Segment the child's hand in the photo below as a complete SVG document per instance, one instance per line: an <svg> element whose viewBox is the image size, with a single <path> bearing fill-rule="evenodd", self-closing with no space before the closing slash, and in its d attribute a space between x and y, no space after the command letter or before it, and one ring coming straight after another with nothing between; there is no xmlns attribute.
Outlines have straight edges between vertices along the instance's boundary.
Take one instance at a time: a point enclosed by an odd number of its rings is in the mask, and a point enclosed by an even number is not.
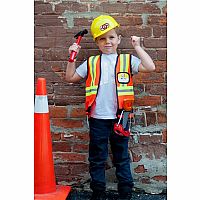
<svg viewBox="0 0 200 200"><path fill-rule="evenodd" d="M69 53L70 55L72 51L78 52L77 53L78 56L79 51L81 47L81 46L76 43L72 43L74 44L70 46L69 49Z"/></svg>
<svg viewBox="0 0 200 200"><path fill-rule="evenodd" d="M132 44L135 49L136 46L140 46L140 37L135 36L131 36L131 38Z"/></svg>

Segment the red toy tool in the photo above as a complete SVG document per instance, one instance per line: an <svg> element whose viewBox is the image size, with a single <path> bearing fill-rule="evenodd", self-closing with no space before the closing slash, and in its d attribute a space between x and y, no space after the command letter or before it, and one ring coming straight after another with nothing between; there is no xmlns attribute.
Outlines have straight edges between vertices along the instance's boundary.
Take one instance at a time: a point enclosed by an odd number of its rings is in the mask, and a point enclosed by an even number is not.
<svg viewBox="0 0 200 200"><path fill-rule="evenodd" d="M127 126L128 122L128 117L132 117L130 115L132 110L133 104L133 99L125 99L123 103L123 109L121 113L120 117L117 124L116 122L114 125L114 132L119 135L122 136L124 136L129 137L130 135L130 126L128 130ZM122 118L123 118L122 123L120 123Z"/></svg>
<svg viewBox="0 0 200 200"><path fill-rule="evenodd" d="M73 37L77 39L76 41L76 45L77 43L79 45L81 40L85 33L86 35L88 33L87 29L84 29L84 30L77 33L77 34ZM72 51L70 55L69 62L74 62L74 60L76 56L77 52L73 51Z"/></svg>

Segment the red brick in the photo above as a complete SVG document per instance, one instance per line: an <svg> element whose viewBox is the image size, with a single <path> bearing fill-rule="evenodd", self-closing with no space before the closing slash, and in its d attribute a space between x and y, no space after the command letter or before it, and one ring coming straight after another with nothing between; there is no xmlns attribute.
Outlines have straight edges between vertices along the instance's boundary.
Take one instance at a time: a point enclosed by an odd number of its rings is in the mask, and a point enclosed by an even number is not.
<svg viewBox="0 0 200 200"><path fill-rule="evenodd" d="M155 180L157 181L159 181L166 182L167 180L167 176L163 176L159 175L161 176L155 176L151 178Z"/></svg>
<svg viewBox="0 0 200 200"><path fill-rule="evenodd" d="M162 95L161 97L162 101L162 104L167 104L167 96L166 95Z"/></svg>
<svg viewBox="0 0 200 200"><path fill-rule="evenodd" d="M155 49L151 50L149 49L145 49L145 50L152 59L153 61L157 60L157 51Z"/></svg>
<svg viewBox="0 0 200 200"><path fill-rule="evenodd" d="M48 105L54 105L54 99L52 98L54 98L52 94L48 95Z"/></svg>
<svg viewBox="0 0 200 200"><path fill-rule="evenodd" d="M37 60L42 60L43 54L43 50L41 49L34 48L34 59Z"/></svg>
<svg viewBox="0 0 200 200"><path fill-rule="evenodd" d="M86 173L88 173L89 169L89 165L85 163L77 163L75 164L70 164L71 170L71 174L74 175L80 175Z"/></svg>
<svg viewBox="0 0 200 200"><path fill-rule="evenodd" d="M153 33L154 37L159 37L157 38L162 37L167 37L167 27L163 26L165 27L161 26L153 26Z"/></svg>
<svg viewBox="0 0 200 200"><path fill-rule="evenodd" d="M49 83L51 84L47 83L46 88L49 96L49 93L51 95L52 94L53 96L53 87L51 83Z"/></svg>
<svg viewBox="0 0 200 200"><path fill-rule="evenodd" d="M144 92L144 88L145 88L144 84L134 84L134 94L136 95L140 94Z"/></svg>
<svg viewBox="0 0 200 200"><path fill-rule="evenodd" d="M46 67L45 66L45 62L39 61L34 61L34 72L37 73L47 71Z"/></svg>
<svg viewBox="0 0 200 200"><path fill-rule="evenodd" d="M75 118L86 117L86 115L85 108L72 108L72 110L70 114L70 117Z"/></svg>
<svg viewBox="0 0 200 200"><path fill-rule="evenodd" d="M67 108L64 106L49 106L50 119L51 118L65 118L67 115Z"/></svg>
<svg viewBox="0 0 200 200"><path fill-rule="evenodd" d="M153 35L156 39L157 38L161 37L162 33L161 28L160 26L154 26L152 27L153 29Z"/></svg>
<svg viewBox="0 0 200 200"><path fill-rule="evenodd" d="M74 136L76 141L79 140L81 140L83 142L87 142L88 144L89 140L89 133L87 132L74 132L72 133Z"/></svg>
<svg viewBox="0 0 200 200"><path fill-rule="evenodd" d="M162 38L163 39L157 38L153 38L151 39L144 39L144 43L143 41L144 45L142 46L149 48L165 48L166 46L166 39ZM131 45L131 41L129 37L127 38L125 38L123 37L119 46L119 48L129 49L133 48L132 43ZM132 53L130 54L136 54L137 56L137 53L130 52ZM156 54L155 53L155 58L151 58L154 60L156 58ZM151 51L152 53L156 51ZM123 35L123 32L122 33Z"/></svg>
<svg viewBox="0 0 200 200"><path fill-rule="evenodd" d="M59 133L51 132L52 141L59 141L61 138L61 133Z"/></svg>
<svg viewBox="0 0 200 200"><path fill-rule="evenodd" d="M63 119L60 119L54 118L52 119L51 120L51 124L54 126L66 128L78 128L83 127L83 121L81 120Z"/></svg>
<svg viewBox="0 0 200 200"><path fill-rule="evenodd" d="M88 6L85 4L81 4L77 2L61 2L63 3L56 4L55 7L55 12L59 14L61 14L65 11L69 11L82 12L87 12L88 10Z"/></svg>
<svg viewBox="0 0 200 200"><path fill-rule="evenodd" d="M54 89L55 95L60 95L75 96L85 96L85 86L81 86L80 84L78 85L71 85L67 84L69 85L65 84L67 85L60 84L56 84L58 85L54 85Z"/></svg>
<svg viewBox="0 0 200 200"><path fill-rule="evenodd" d="M160 60L166 60L167 58L167 50L161 49L163 50L160 49L158 50L157 51L157 59Z"/></svg>
<svg viewBox="0 0 200 200"><path fill-rule="evenodd" d="M81 49L81 50L78 55L78 61L82 61L80 60L84 61L83 60L88 58L89 56L93 55L97 55L101 53L98 49Z"/></svg>
<svg viewBox="0 0 200 200"><path fill-rule="evenodd" d="M38 2L34 1L34 14L50 14L54 13L52 9L52 8L51 4L47 3Z"/></svg>
<svg viewBox="0 0 200 200"><path fill-rule="evenodd" d="M167 20L166 16L149 16L148 19L148 25L156 25L163 26L167 26Z"/></svg>
<svg viewBox="0 0 200 200"><path fill-rule="evenodd" d="M135 35L139 35L141 37L151 37L152 33L152 29L149 27L132 26L122 26L124 25L120 26L119 31L120 35L121 33L123 37L122 40L125 37L127 37L129 40L130 38L133 34Z"/></svg>
<svg viewBox="0 0 200 200"><path fill-rule="evenodd" d="M66 38L64 37L35 37L34 44L36 48L51 48L53 45L56 49L56 47L60 48L58 47L65 48L66 46Z"/></svg>
<svg viewBox="0 0 200 200"><path fill-rule="evenodd" d="M81 41L81 44L79 45L83 46L83 44L86 45L87 43L91 43L95 44L95 43L91 35L89 33L85 35L84 36ZM73 41L68 41L71 42ZM75 38L74 40L76 40ZM88 29L88 31L89 31L89 30ZM70 38L69 37L69 39L70 39ZM70 44L71 44L71 43L70 42ZM96 45L96 47L97 47L97 46Z"/></svg>
<svg viewBox="0 0 200 200"><path fill-rule="evenodd" d="M155 72L166 72L167 70L167 61L165 60L166 61L161 61L157 60L159 61L154 61L155 66L156 68Z"/></svg>
<svg viewBox="0 0 200 200"><path fill-rule="evenodd" d="M167 129L163 129L162 134L162 141L163 143L167 143Z"/></svg>
<svg viewBox="0 0 200 200"><path fill-rule="evenodd" d="M68 174L64 175L58 175L57 174L56 179L58 183L58 184L63 185L64 182L66 185L77 183L80 183L83 178L83 176L74 175Z"/></svg>
<svg viewBox="0 0 200 200"><path fill-rule="evenodd" d="M167 119L166 112L159 111L157 114L158 119L158 123L166 123L167 121Z"/></svg>
<svg viewBox="0 0 200 200"><path fill-rule="evenodd" d="M138 73L138 74L134 76L134 81L136 84L141 83L164 83L164 77L163 73L158 73L154 72L150 73L140 73L142 72Z"/></svg>
<svg viewBox="0 0 200 200"><path fill-rule="evenodd" d="M167 43L166 38L154 38L148 39L150 38L145 38L144 41L144 46L148 48L165 48L167 47Z"/></svg>
<svg viewBox="0 0 200 200"><path fill-rule="evenodd" d="M139 155L141 154L145 156L142 156L148 158L152 160L155 159L166 158L166 144L159 144L155 143L157 144L134 144L134 145L131 149L131 151Z"/></svg>
<svg viewBox="0 0 200 200"><path fill-rule="evenodd" d="M80 47L81 45L81 50L86 49L96 49L97 48L96 44L92 41L93 42L81 42ZM71 42L68 43L70 43L68 46L72 45L71 44ZM80 58L80 54L79 53L78 58Z"/></svg>
<svg viewBox="0 0 200 200"><path fill-rule="evenodd" d="M61 136L61 140L64 141L74 141L74 136L73 132L70 132L70 131L66 133L62 133Z"/></svg>
<svg viewBox="0 0 200 200"><path fill-rule="evenodd" d="M134 170L135 173L144 173L148 170L146 169L145 169L144 165L138 165Z"/></svg>
<svg viewBox="0 0 200 200"><path fill-rule="evenodd" d="M36 61L35 59L34 66L34 70L36 73L41 72L53 72L51 71L58 72L63 72L66 68L67 62L63 61Z"/></svg>
<svg viewBox="0 0 200 200"><path fill-rule="evenodd" d="M58 25L56 26L35 26L34 29L34 36L37 37L66 37L68 30L64 29L64 27L62 26L58 26Z"/></svg>
<svg viewBox="0 0 200 200"><path fill-rule="evenodd" d="M68 52L66 48L62 49L64 48L52 48L48 49L44 49L43 52L43 60L46 61L66 61L67 59L67 54Z"/></svg>
<svg viewBox="0 0 200 200"><path fill-rule="evenodd" d="M88 153L89 152L89 148L88 144L83 144L77 143L75 144L74 145L73 152L82 153Z"/></svg>
<svg viewBox="0 0 200 200"><path fill-rule="evenodd" d="M90 32L90 27L87 28L86 26L87 30L88 28L88 34L84 35L84 37L82 39L80 44L82 48L80 49L85 49L86 46L84 46L88 44L86 43L91 43L95 44L95 43ZM68 46L69 44L69 46L74 42L76 42L76 38L74 38L74 34L75 36L80 30L81 29L77 30L76 29L72 32L74 33L67 33L66 40ZM69 30L68 28L67 32ZM97 49L97 46L96 47Z"/></svg>
<svg viewBox="0 0 200 200"><path fill-rule="evenodd" d="M55 73L58 72L63 72L64 70L62 69L66 69L66 65L64 68L63 64L64 65L66 64L63 62L55 61L57 62L52 62L53 63L51 64L50 65L51 70L55 72ZM50 62L47 63L52 63Z"/></svg>
<svg viewBox="0 0 200 200"><path fill-rule="evenodd" d="M134 153L132 154L133 158L133 162L139 162L142 158L142 156L140 155L138 155Z"/></svg>
<svg viewBox="0 0 200 200"><path fill-rule="evenodd" d="M147 126L151 125L155 125L157 122L156 113L154 112L146 112L146 122Z"/></svg>
<svg viewBox="0 0 200 200"><path fill-rule="evenodd" d="M54 153L53 151L53 156L55 160L60 160L70 162L78 162L76 163L81 162L86 162L87 154L73 153L56 153L58 152Z"/></svg>
<svg viewBox="0 0 200 200"><path fill-rule="evenodd" d="M166 84L167 82L167 72L164 72L164 78Z"/></svg>
<svg viewBox="0 0 200 200"><path fill-rule="evenodd" d="M71 28L65 27L66 29L66 33L67 33L66 37L71 36L73 36L74 42L76 39L74 37L74 35L78 33L80 31L80 27L75 27ZM85 37L89 37L89 33L83 37L82 39L83 41ZM89 24L87 27L84 28L87 28L90 33L90 28L89 30L90 26Z"/></svg>
<svg viewBox="0 0 200 200"><path fill-rule="evenodd" d="M96 12L112 13L127 13L127 4L125 3L116 3L114 4L110 3L105 2L101 3L99 5L97 4L91 4L90 7L91 12L95 11ZM113 17L115 18L114 14Z"/></svg>
<svg viewBox="0 0 200 200"><path fill-rule="evenodd" d="M59 106L70 105L75 105L85 103L85 96L74 96L60 95L56 95L54 101L55 101L55 105Z"/></svg>
<svg viewBox="0 0 200 200"><path fill-rule="evenodd" d="M159 96L147 96L139 97L135 96L135 106L156 106L161 104L161 97Z"/></svg>
<svg viewBox="0 0 200 200"><path fill-rule="evenodd" d="M134 15L130 15L132 16L115 16L116 21L122 26L130 26L130 23L132 26L141 25L143 24L142 17L140 16Z"/></svg>
<svg viewBox="0 0 200 200"><path fill-rule="evenodd" d="M54 165L56 177L59 175L64 175L68 174L69 176L70 172L70 166L65 164L59 165L56 164L55 167Z"/></svg>
<svg viewBox="0 0 200 200"><path fill-rule="evenodd" d="M46 80L47 84L51 84L57 82L62 82L63 81L61 76L53 72L39 72L41 73L36 73L35 75L35 79L38 79L36 78L41 77L46 78Z"/></svg>
<svg viewBox="0 0 200 200"><path fill-rule="evenodd" d="M34 65L35 63L34 69L35 67L35 72L47 72L51 71L52 73L52 71L57 72L63 72L66 68L67 62L63 61L35 61Z"/></svg>
<svg viewBox="0 0 200 200"><path fill-rule="evenodd" d="M126 38L122 37L121 42L118 47L120 49L132 49L133 47L131 43L131 42L130 38ZM123 32L122 33L123 35Z"/></svg>
<svg viewBox="0 0 200 200"><path fill-rule="evenodd" d="M143 154L144 156L145 157L151 159L151 160L154 159L154 145L150 144L146 145L147 144L136 144L131 148L131 152L133 152L138 155L139 155Z"/></svg>
<svg viewBox="0 0 200 200"><path fill-rule="evenodd" d="M57 142L53 142L52 148L53 152L71 152L73 144L72 142L65 142L67 141L63 142L64 141L59 142L55 141Z"/></svg>
<svg viewBox="0 0 200 200"><path fill-rule="evenodd" d="M167 16L167 3L162 9L164 15Z"/></svg>
<svg viewBox="0 0 200 200"><path fill-rule="evenodd" d="M134 126L135 125L139 125L144 127L145 126L146 126L145 120L145 116L144 112L140 113L136 113L134 114L134 118L135 124L132 125ZM136 102L135 105L136 106L137 106Z"/></svg>
<svg viewBox="0 0 200 200"><path fill-rule="evenodd" d="M84 18L74 17L74 26L87 26L91 24L91 19ZM81 47L83 43L81 41Z"/></svg>
<svg viewBox="0 0 200 200"><path fill-rule="evenodd" d="M158 83L160 84L146 84L145 88L145 92L149 93L147 94L156 95L166 95L167 93L167 85L162 83Z"/></svg>
<svg viewBox="0 0 200 200"><path fill-rule="evenodd" d="M166 158L167 154L166 150L167 152L166 145L164 144L155 144L157 145L153 144L155 145L154 148L154 154L155 158L154 156L155 159Z"/></svg>
<svg viewBox="0 0 200 200"><path fill-rule="evenodd" d="M128 6L128 12L139 14L143 13L144 15L144 13L151 14L160 14L161 12L161 11L156 5L148 3L142 4L144 3L129 3Z"/></svg>
<svg viewBox="0 0 200 200"><path fill-rule="evenodd" d="M161 143L162 141L162 135L140 135L139 138L139 143L144 144L152 144Z"/></svg>
<svg viewBox="0 0 200 200"><path fill-rule="evenodd" d="M60 18L59 20L59 15L35 15L35 24L34 22L35 26L62 26L62 23Z"/></svg>

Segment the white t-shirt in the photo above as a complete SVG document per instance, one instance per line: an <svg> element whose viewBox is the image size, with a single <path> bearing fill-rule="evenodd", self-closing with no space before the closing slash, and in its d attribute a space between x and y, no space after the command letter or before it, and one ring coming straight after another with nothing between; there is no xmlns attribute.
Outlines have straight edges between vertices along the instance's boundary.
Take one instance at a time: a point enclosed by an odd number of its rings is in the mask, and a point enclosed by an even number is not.
<svg viewBox="0 0 200 200"><path fill-rule="evenodd" d="M101 77L97 96L94 103L92 104L91 113L91 117L99 119L115 119L116 117L117 105L117 101L115 81L115 67L117 56L119 54L102 54L101 61ZM136 57L132 55L131 56L131 60L132 72L133 74L137 74L139 65L142 61ZM77 73L83 78L87 77L87 61L86 61L80 65L76 70Z"/></svg>

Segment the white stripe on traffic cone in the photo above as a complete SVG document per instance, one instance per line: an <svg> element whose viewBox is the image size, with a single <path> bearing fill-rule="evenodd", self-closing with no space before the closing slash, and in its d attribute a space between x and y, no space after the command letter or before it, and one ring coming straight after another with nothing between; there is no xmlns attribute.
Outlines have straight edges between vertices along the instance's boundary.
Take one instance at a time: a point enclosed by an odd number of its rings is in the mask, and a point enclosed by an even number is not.
<svg viewBox="0 0 200 200"><path fill-rule="evenodd" d="M35 95L35 103L34 112L37 113L49 113L48 100L47 95Z"/></svg>

